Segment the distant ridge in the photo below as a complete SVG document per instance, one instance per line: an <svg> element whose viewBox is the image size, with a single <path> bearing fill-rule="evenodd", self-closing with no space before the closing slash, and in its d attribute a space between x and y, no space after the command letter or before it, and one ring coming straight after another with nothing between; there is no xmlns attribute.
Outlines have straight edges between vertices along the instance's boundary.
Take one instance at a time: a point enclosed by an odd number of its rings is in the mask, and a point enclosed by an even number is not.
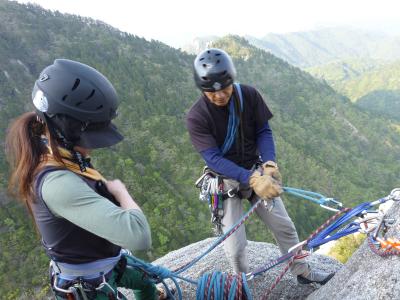
<svg viewBox="0 0 400 300"><path fill-rule="evenodd" d="M252 45L269 52L293 65L304 68L328 63L332 61L354 59L366 59L392 61L400 58L400 36L396 37L377 32L340 27L334 28L325 28L317 30L279 34L270 33L261 38L257 38L249 35L244 36ZM195 50L199 50L194 44L204 47L205 44L214 41L216 37L201 37L181 48L193 54Z"/></svg>

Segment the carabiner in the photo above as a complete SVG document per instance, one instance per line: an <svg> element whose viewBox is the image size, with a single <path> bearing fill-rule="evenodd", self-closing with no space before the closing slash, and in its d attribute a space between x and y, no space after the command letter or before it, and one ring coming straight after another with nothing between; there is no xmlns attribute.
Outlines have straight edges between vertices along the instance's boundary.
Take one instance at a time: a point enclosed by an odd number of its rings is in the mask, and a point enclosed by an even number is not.
<svg viewBox="0 0 400 300"><path fill-rule="evenodd" d="M297 244L291 247L288 251L288 253L292 252L298 248L303 246L307 243L306 239L305 241L300 242Z"/></svg>
<svg viewBox="0 0 400 300"><path fill-rule="evenodd" d="M342 203L338 201L333 198L324 198L323 203L320 204L320 206L328 210L332 211L337 212L341 210L342 207L343 209L343 205ZM337 207L337 208L332 207L333 205Z"/></svg>

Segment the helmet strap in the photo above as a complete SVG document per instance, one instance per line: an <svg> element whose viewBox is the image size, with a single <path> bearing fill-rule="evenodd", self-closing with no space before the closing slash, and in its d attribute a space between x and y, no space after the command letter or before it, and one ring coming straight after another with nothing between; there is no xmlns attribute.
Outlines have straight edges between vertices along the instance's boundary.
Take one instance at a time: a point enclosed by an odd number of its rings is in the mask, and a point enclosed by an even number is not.
<svg viewBox="0 0 400 300"><path fill-rule="evenodd" d="M45 116L46 122L48 126L50 133L55 135L57 139L60 143L62 147L68 150L72 155L72 160L78 164L81 171L81 172L85 172L86 170L87 163L81 153L75 150L74 149L74 144L68 140L67 139L57 127L52 124L51 118Z"/></svg>
<svg viewBox="0 0 400 300"><path fill-rule="evenodd" d="M81 153L75 150L70 151L72 152L73 158L78 164L81 172L86 172L86 164L87 164Z"/></svg>
<svg viewBox="0 0 400 300"><path fill-rule="evenodd" d="M74 146L72 142L68 141L62 133L57 129L55 129L56 135L57 133L57 138L62 142L62 146L66 149L71 152L73 159L79 166L81 172L85 172L86 170L86 163L81 153L75 150L74 151Z"/></svg>

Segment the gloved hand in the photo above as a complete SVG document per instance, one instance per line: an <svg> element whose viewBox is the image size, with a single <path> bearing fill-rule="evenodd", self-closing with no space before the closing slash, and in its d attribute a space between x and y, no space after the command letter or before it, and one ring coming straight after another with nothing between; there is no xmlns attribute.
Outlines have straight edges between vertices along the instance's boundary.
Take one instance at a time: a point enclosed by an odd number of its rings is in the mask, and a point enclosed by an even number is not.
<svg viewBox="0 0 400 300"><path fill-rule="evenodd" d="M282 176L276 163L272 161L267 161L262 165L264 174L269 175L274 179L281 185L282 185Z"/></svg>
<svg viewBox="0 0 400 300"><path fill-rule="evenodd" d="M264 174L263 176L259 171L255 171L251 176L249 182L250 187L251 187L258 196L263 199L271 199L280 195L283 191L281 185L274 179L269 175Z"/></svg>

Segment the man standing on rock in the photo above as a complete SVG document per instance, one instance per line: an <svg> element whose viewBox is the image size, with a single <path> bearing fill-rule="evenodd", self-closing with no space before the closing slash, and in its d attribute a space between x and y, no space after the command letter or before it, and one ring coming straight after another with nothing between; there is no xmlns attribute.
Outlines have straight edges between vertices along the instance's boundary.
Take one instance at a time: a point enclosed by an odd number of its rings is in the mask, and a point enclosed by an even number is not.
<svg viewBox="0 0 400 300"><path fill-rule="evenodd" d="M190 109L186 118L186 123L192 143L205 161L209 169L222 180L217 185L224 198L220 211L222 231L226 232L243 216L242 199L247 199L253 204L260 198L265 200L268 205L259 205L256 211L258 215L267 227L272 231L283 254L287 253L290 248L299 242L298 237L294 224L286 212L283 202L279 196L282 192L282 178L275 160L275 147L272 132L268 122L272 118L272 114L257 90L251 86L234 83L236 72L234 65L229 55L221 49L209 49L199 53L194 62L194 77L196 85L203 93ZM249 267L246 247L247 243L245 228L242 226L224 242L224 250L235 272L249 272ZM303 258L294 261L290 271L297 277L299 283L307 284L314 282L324 284L335 274L312 270Z"/></svg>

